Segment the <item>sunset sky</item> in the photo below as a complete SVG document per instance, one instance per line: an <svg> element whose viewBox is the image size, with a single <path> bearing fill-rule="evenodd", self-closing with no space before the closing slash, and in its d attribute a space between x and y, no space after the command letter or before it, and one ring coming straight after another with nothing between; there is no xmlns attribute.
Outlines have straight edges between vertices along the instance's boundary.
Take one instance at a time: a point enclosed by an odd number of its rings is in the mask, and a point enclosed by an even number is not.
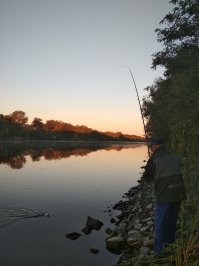
<svg viewBox="0 0 199 266"><path fill-rule="evenodd" d="M59 120L76 125L84 125L100 131L120 131L124 133L143 135L143 127L136 95L129 70L120 66L127 65L132 69L141 99L146 93L143 89L152 84L155 79L163 74L163 69L152 70L151 66L153 53L163 49L157 41L155 31L160 21L173 7L168 0L0 0L0 113L9 114L16 110L23 110L29 118L30 123L35 116L41 118L44 122L49 119Z"/></svg>

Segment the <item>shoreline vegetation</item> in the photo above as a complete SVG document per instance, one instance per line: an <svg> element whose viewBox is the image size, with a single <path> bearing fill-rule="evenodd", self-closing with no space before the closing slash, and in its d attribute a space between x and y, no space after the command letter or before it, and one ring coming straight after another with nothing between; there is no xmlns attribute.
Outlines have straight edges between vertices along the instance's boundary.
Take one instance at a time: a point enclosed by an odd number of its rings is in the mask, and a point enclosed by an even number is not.
<svg viewBox="0 0 199 266"><path fill-rule="evenodd" d="M116 144L126 145L131 144L147 144L145 140L128 141L126 140L111 140L107 141L99 140L40 140L34 139L30 140L24 139L11 139L1 140L0 138L0 144L7 143L24 143L43 144L52 144L74 144L109 144L107 145Z"/></svg>
<svg viewBox="0 0 199 266"><path fill-rule="evenodd" d="M116 226L113 233L119 231L121 239L117 235L118 239L123 243L125 239L133 246L132 237L136 238L136 234L139 235L136 245L143 240L137 252L137 248L128 247L116 266L153 265L178 265L195 266L199 265L199 200L199 171L198 173L199 165L199 127L198 123L199 103L198 101L199 97L199 50L198 35L199 21L198 17L199 7L197 0L171 0L170 2L173 6L173 10L164 17L160 22L161 26L154 31L157 33L157 41L162 44L162 51L153 54L152 63L152 68L155 69L160 66L165 68L164 76L156 80L153 85L146 88L148 96L144 98L142 108L146 124L147 139L154 136L161 136L165 138L167 143L167 147L179 155L182 161L182 171L185 182L187 195L187 199L182 202L180 216L178 222L178 229L176 233L176 239L174 243L166 248L161 257L157 257L150 253L150 250L144 254L140 251L145 240L143 236L140 236L140 232L135 232L138 225L135 219L140 220L139 211L133 213L134 207L142 202L142 196L133 198L129 197L126 203L121 203L121 207L127 205L124 210L127 209L127 217L123 217ZM133 218L133 234L126 230ZM144 189L140 183L138 191ZM148 192L146 197L150 199L150 192ZM150 240L150 229L147 236ZM152 218L149 213L148 218ZM141 227L140 231L145 229ZM131 236L131 240L127 239Z"/></svg>
<svg viewBox="0 0 199 266"><path fill-rule="evenodd" d="M77 125L75 126L71 124L62 121L54 120L47 120L46 123L42 123L42 119L38 118L34 118L31 124L27 124L28 118L25 112L18 109L9 115L0 114L0 140L20 140L29 141L33 140L44 141L137 141L143 142L145 137L135 135L125 134L118 132L101 132L87 127L82 125L81 126Z"/></svg>

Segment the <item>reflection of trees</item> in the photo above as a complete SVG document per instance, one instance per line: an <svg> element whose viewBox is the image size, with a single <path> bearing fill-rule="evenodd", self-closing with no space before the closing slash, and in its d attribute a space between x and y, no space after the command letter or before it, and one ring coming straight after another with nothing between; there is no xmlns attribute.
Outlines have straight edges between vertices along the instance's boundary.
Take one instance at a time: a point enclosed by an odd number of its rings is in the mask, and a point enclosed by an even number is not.
<svg viewBox="0 0 199 266"><path fill-rule="evenodd" d="M27 153L28 156L29 154L33 162L34 161L40 161L40 157L42 156L42 152L38 150L29 150Z"/></svg>
<svg viewBox="0 0 199 266"><path fill-rule="evenodd" d="M52 150L45 150L43 151L43 155L46 160L50 160L57 159L68 158L72 156L84 156L93 151L89 149L82 149L78 148L80 149L70 150L62 150L58 149Z"/></svg>
<svg viewBox="0 0 199 266"><path fill-rule="evenodd" d="M17 155L17 156L9 158L8 162L6 162L11 168L16 169L21 169L26 162L26 158L22 155Z"/></svg>
<svg viewBox="0 0 199 266"><path fill-rule="evenodd" d="M0 145L0 164L5 164L9 165L12 169L19 169L23 167L26 162L26 156L30 156L33 161L39 161L42 156L47 160L59 160L63 158L68 158L72 156L85 156L92 152L100 150L104 150L108 151L113 150L119 151L123 149L131 148L135 148L143 144L138 144L128 145L104 143L105 144L99 143L101 144L95 143L96 144L82 143L76 144L72 143L68 143L64 145L63 143L55 145L53 143L49 143L45 145L41 143L37 144L18 143L14 145L13 144L7 145Z"/></svg>

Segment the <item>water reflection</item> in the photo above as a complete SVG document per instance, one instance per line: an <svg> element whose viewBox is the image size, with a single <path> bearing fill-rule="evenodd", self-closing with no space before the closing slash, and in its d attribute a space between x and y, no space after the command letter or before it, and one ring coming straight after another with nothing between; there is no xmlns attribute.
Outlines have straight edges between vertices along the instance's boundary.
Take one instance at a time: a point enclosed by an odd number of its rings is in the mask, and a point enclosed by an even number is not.
<svg viewBox="0 0 199 266"><path fill-rule="evenodd" d="M129 188L137 184L140 167L147 154L146 146L142 144L126 143L43 143L9 143L0 144L0 244L1 248L0 265L41 266L45 265L90 266L106 266L115 265L118 258L105 249L105 228L112 228L111 218L116 217L117 213L107 211L116 203ZM80 231L84 228L88 215L104 223L100 231L94 231L89 235L85 235ZM82 234L76 241L72 241L64 236L72 232L77 232ZM90 252L91 247L96 247L100 252L96 255ZM50 214L49 218L45 217L46 212Z"/></svg>
<svg viewBox="0 0 199 266"><path fill-rule="evenodd" d="M19 169L23 168L26 162L26 156L29 155L33 162L36 161L40 161L42 156L45 160L59 160L65 158L69 158L72 156L85 156L92 152L100 150L104 150L108 151L115 150L119 151L123 149L136 148L143 145L139 143L135 144L124 143L96 142L80 142L76 143L72 142L43 142L39 143L35 142L29 142L25 143L17 142L10 142L6 143L0 143L0 164L5 164L9 166L13 169Z"/></svg>

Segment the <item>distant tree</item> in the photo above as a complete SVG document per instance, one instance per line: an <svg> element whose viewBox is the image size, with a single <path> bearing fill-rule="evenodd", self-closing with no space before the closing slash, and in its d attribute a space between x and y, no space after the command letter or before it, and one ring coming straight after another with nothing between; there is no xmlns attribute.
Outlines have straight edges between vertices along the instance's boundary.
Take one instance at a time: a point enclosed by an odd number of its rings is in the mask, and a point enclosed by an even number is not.
<svg viewBox="0 0 199 266"><path fill-rule="evenodd" d="M27 123L28 119L28 117L27 117L25 112L21 111L14 111L14 112L10 114L11 121L15 123L19 124L23 126Z"/></svg>
<svg viewBox="0 0 199 266"><path fill-rule="evenodd" d="M73 130L78 133L89 133L93 130L89 128L85 126L80 125L82 126L76 125Z"/></svg>
<svg viewBox="0 0 199 266"><path fill-rule="evenodd" d="M32 122L32 124L31 124L34 129L37 130L42 130L44 125L41 118L37 118L35 117Z"/></svg>
<svg viewBox="0 0 199 266"><path fill-rule="evenodd" d="M8 121L11 122L11 116L9 115L3 115L2 118L4 121Z"/></svg>
<svg viewBox="0 0 199 266"><path fill-rule="evenodd" d="M63 130L64 126L64 123L62 121L54 120L47 120L45 125L44 126L45 130L48 131L59 131Z"/></svg>

